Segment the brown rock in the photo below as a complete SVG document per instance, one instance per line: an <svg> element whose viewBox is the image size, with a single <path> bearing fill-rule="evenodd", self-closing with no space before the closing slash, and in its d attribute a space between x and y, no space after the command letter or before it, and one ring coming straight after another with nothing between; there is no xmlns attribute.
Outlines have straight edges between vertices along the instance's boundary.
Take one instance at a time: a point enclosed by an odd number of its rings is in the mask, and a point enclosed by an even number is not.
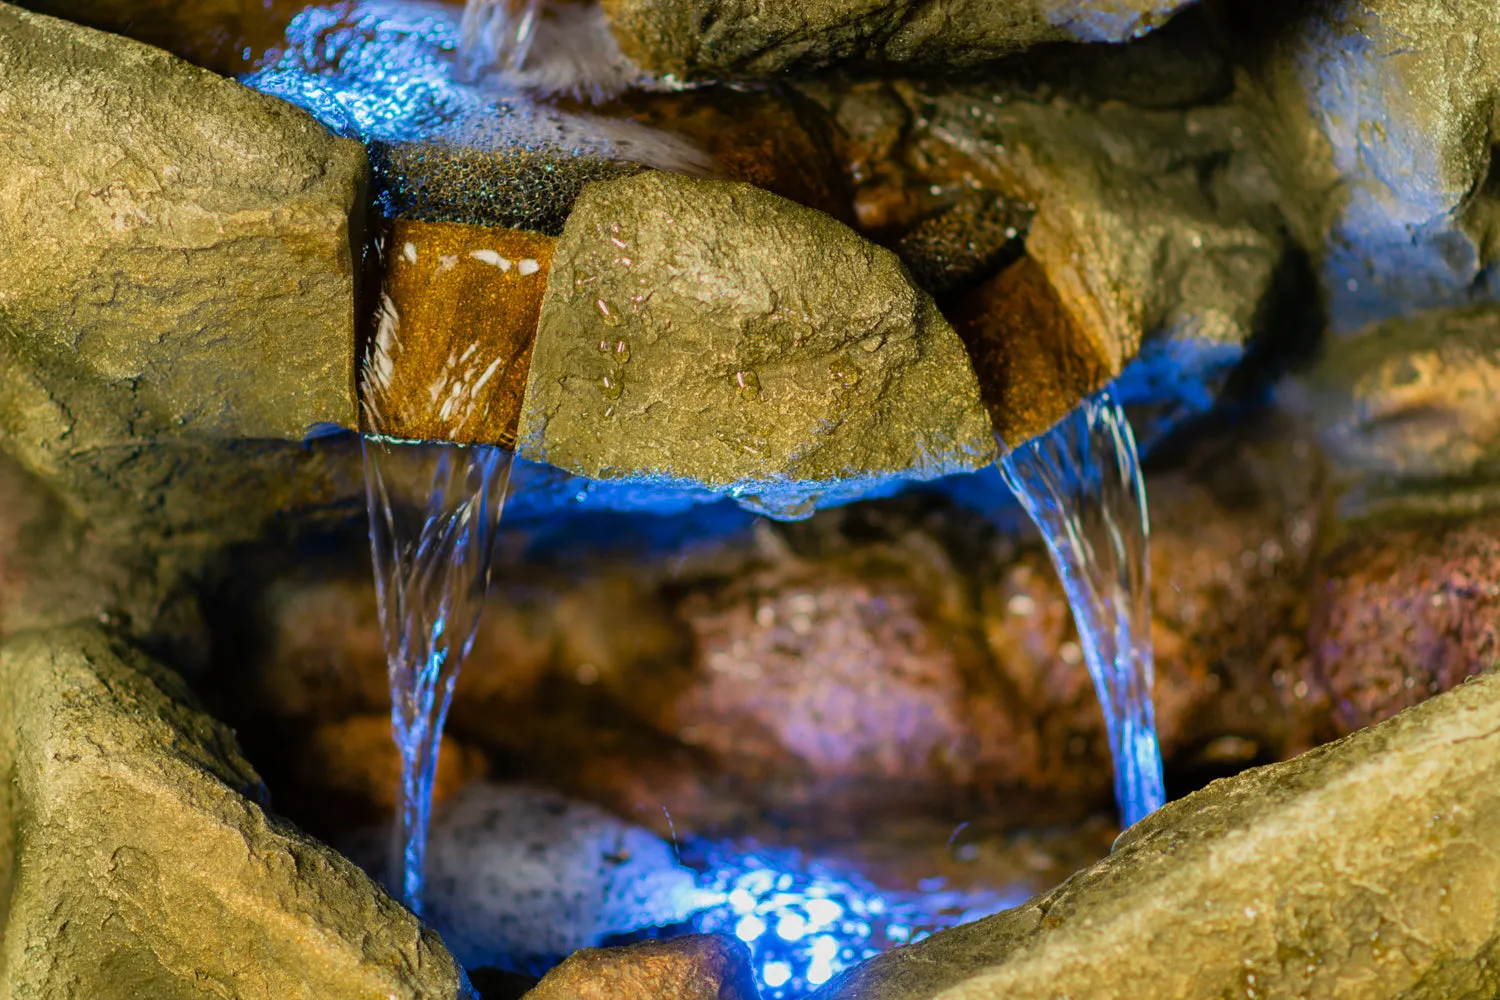
<svg viewBox="0 0 1500 1000"><path fill-rule="evenodd" d="M1500 518L1489 516L1462 522L1375 523L1357 527L1325 558L1311 637L1316 672L1333 700L1335 722L1344 733L1373 724L1500 664Z"/></svg>
<svg viewBox="0 0 1500 1000"><path fill-rule="evenodd" d="M835 150L834 128L823 109L795 92L776 89L742 90L718 86L682 92L633 92L597 112L612 115L620 114L654 129L679 136L707 154L720 178L749 183L847 222L853 222L852 194L846 173Z"/></svg>
<svg viewBox="0 0 1500 1000"><path fill-rule="evenodd" d="M967 296L951 313L954 325L964 340L980 380L981 391L999 438L1013 448L1048 430L1082 400L1107 384L1115 372L1071 315L1041 265L1029 257L1024 257Z"/></svg>
<svg viewBox="0 0 1500 1000"><path fill-rule="evenodd" d="M618 948L579 950L549 974L522 1000L757 1000L759 994L752 974L748 949L736 939L708 935L691 935L664 941L650 941Z"/></svg>
<svg viewBox="0 0 1500 1000"><path fill-rule="evenodd" d="M313 733L305 755L305 767L312 783L329 792L354 798L379 810L387 811L395 807L401 774L400 758L392 736L391 721L388 715L356 717L318 727ZM484 777L488 767L484 754L467 747L445 734L442 740L433 788L434 804L448 800L465 785Z"/></svg>
<svg viewBox="0 0 1500 1000"><path fill-rule="evenodd" d="M457 224L398 220L392 226L386 250L387 265L377 333L363 371L363 421L365 429L398 439L498 444L513 448L542 300L550 271L554 239L532 233Z"/></svg>

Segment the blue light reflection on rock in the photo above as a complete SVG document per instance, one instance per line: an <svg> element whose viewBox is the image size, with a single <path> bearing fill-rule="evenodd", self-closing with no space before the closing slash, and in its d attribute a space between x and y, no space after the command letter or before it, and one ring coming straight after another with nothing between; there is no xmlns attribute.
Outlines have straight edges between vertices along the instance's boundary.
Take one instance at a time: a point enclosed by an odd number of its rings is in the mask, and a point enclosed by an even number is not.
<svg viewBox="0 0 1500 1000"><path fill-rule="evenodd" d="M1028 892L960 891L945 888L941 879L924 881L933 891L883 890L852 870L809 859L792 849L737 849L728 845L696 844L683 848L702 872L699 893L700 911L693 921L696 930L734 935L749 946L765 1000L797 1000L858 962L928 935L1021 904Z"/></svg>

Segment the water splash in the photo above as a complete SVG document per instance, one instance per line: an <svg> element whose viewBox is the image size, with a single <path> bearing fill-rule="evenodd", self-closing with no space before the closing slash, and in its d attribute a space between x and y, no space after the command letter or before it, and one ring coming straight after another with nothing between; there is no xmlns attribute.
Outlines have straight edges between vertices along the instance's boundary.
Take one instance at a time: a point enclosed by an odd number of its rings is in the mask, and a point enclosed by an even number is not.
<svg viewBox="0 0 1500 1000"><path fill-rule="evenodd" d="M542 0L467 0L460 25L460 70L466 79L477 80L486 70L514 73L523 69L535 36Z"/></svg>
<svg viewBox="0 0 1500 1000"><path fill-rule="evenodd" d="M1008 453L1001 461L1002 474L1044 536L1073 611L1088 668L1103 708L1114 765L1115 792L1124 825L1130 825L1164 805L1165 796L1152 697L1153 666L1148 566L1149 516L1134 435L1119 403L1106 390L1082 405L1049 432Z"/></svg>
<svg viewBox="0 0 1500 1000"><path fill-rule="evenodd" d="M398 443L367 435L363 443L371 542L380 619L388 661L393 731L401 762L401 780L389 871L392 889L413 912L421 913L427 839L435 773L442 732L460 668L472 646L490 575L491 555L508 482L513 455L497 447Z"/></svg>

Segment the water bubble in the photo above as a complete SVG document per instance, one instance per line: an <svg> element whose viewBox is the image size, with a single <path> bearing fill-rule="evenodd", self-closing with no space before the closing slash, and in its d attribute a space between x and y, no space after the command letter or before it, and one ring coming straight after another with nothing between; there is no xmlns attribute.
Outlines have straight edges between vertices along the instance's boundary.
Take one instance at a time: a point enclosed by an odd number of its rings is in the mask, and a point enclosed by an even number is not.
<svg viewBox="0 0 1500 1000"><path fill-rule="evenodd" d="M596 383L605 398L611 400L617 399L623 394L623 380L619 373L611 373L600 376Z"/></svg>

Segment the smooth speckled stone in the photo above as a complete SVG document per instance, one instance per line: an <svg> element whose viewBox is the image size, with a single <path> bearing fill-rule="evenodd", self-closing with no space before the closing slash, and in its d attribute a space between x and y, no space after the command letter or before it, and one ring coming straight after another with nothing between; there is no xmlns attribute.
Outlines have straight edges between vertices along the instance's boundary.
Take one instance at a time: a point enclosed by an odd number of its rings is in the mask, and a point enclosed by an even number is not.
<svg viewBox="0 0 1500 1000"><path fill-rule="evenodd" d="M631 481L712 490L777 517L800 517L829 502L987 465L996 458L993 435L964 346L929 296L914 286L898 258L827 216L748 185L653 172L585 188L558 244L541 317L519 432L520 454L594 479Z"/></svg>
<svg viewBox="0 0 1500 1000"><path fill-rule="evenodd" d="M598 946L606 936L685 921L694 908L696 893L693 873L677 864L673 847L646 830L626 823L599 808L546 791L524 787L481 784L466 789L435 815L429 842L427 916L463 963L469 967L539 968L584 947Z"/></svg>

